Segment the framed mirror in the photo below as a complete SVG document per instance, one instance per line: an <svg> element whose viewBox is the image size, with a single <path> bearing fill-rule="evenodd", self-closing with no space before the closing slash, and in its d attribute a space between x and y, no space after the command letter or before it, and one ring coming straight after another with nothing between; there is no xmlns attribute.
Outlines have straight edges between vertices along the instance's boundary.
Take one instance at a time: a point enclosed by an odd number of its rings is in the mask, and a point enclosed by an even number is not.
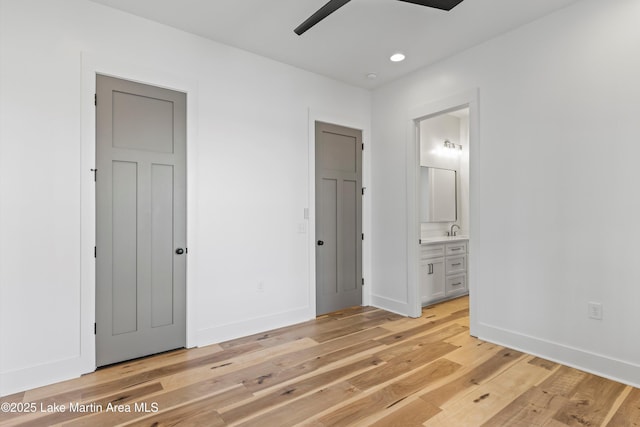
<svg viewBox="0 0 640 427"><path fill-rule="evenodd" d="M420 222L453 222L457 220L457 179L455 170L444 169L420 166Z"/></svg>

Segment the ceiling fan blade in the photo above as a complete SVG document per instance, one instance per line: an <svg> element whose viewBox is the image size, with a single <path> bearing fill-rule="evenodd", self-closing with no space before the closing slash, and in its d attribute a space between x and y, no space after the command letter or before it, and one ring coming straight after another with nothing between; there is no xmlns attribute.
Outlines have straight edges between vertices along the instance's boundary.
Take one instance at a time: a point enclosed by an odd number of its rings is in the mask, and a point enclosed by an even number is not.
<svg viewBox="0 0 640 427"><path fill-rule="evenodd" d="M330 0L323 6L295 29L294 31L297 35L301 35L319 22L338 9L343 6L351 0Z"/></svg>
<svg viewBox="0 0 640 427"><path fill-rule="evenodd" d="M464 0L398 0L401 1L421 5L448 11L452 9Z"/></svg>

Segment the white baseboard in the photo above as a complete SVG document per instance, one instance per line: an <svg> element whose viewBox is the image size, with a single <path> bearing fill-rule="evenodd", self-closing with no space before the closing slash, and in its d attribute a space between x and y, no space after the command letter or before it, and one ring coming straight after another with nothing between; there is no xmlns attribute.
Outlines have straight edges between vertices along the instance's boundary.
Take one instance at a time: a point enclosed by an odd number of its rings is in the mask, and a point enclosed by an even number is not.
<svg viewBox="0 0 640 427"><path fill-rule="evenodd" d="M635 387L640 387L640 365L598 354L585 350L523 334L484 323L478 323L478 335L479 339L517 350L593 374Z"/></svg>
<svg viewBox="0 0 640 427"><path fill-rule="evenodd" d="M47 385L79 377L81 375L90 371L83 370L83 365L86 365L80 357L72 358L13 371L0 373L0 396L4 396Z"/></svg>
<svg viewBox="0 0 640 427"><path fill-rule="evenodd" d="M313 319L315 315L309 307L303 308L267 316L254 318L232 323L199 330L197 333L197 346L201 347L247 336L275 329L300 323Z"/></svg>

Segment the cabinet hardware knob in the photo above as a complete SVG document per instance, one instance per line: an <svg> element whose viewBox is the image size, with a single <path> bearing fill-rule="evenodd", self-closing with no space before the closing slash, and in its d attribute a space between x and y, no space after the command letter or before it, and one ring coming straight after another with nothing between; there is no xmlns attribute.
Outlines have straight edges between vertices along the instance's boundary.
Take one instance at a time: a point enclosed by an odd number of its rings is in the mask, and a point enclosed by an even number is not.
<svg viewBox="0 0 640 427"><path fill-rule="evenodd" d="M177 248L175 252L176 254L181 255L184 253L184 249L182 248Z"/></svg>
<svg viewBox="0 0 640 427"><path fill-rule="evenodd" d="M324 245L324 241L320 240L317 241L318 246L320 246Z"/></svg>

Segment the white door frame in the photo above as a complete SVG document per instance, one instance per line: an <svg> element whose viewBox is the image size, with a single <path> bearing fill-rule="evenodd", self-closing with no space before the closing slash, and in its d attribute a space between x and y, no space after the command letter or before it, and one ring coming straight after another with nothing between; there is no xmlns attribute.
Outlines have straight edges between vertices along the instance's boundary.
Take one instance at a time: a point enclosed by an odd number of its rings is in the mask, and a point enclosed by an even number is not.
<svg viewBox="0 0 640 427"><path fill-rule="evenodd" d="M419 142L419 122L425 119L463 108L469 107L469 193L470 225L468 285L470 293L470 335L477 335L477 310L478 292L475 288L479 280L477 276L478 269L473 254L479 252L478 239L472 239L474 235L478 236L480 226L474 214L477 210L479 197L478 191L479 185L479 175L478 171L480 143L479 139L478 102L479 92L477 88L448 96L410 110L408 122L408 136L406 149L407 169L407 246L408 296L409 316L418 318L421 314L421 304L418 268L419 264L419 241L420 237L419 204L420 149Z"/></svg>
<svg viewBox="0 0 640 427"><path fill-rule="evenodd" d="M95 135L96 129L94 96L96 89L96 75L100 74L183 92L187 94L187 157L187 241L190 254L197 253L197 246L195 204L197 192L196 184L197 146L196 134L197 128L197 80L184 76L177 76L163 70L152 69L132 62L110 57L96 56L83 52L81 58L81 136L80 140L81 166L80 204L81 250L80 268L81 288L80 313L81 326L80 333L80 359L82 373L95 371L96 365L94 326L95 318L95 307L96 265L94 255L95 237L96 231L95 186L92 169L96 168L96 140ZM191 347L196 345L196 306L194 283L194 255L187 257L186 298L186 346Z"/></svg>
<svg viewBox="0 0 640 427"><path fill-rule="evenodd" d="M370 132L363 122L357 119L341 116L334 113L329 113L316 110L310 108L308 112L308 156L309 160L308 191L309 196L308 205L308 233L309 263L308 314L310 318L316 317L316 221L315 210L316 206L315 167L315 123L319 121L362 131L362 140L365 145L362 155L362 186L366 189L370 180L370 152L371 148L370 139ZM365 237L362 243L362 272L365 285L362 289L362 305L366 306L371 304L371 217L371 199L366 190L362 202L362 232Z"/></svg>

